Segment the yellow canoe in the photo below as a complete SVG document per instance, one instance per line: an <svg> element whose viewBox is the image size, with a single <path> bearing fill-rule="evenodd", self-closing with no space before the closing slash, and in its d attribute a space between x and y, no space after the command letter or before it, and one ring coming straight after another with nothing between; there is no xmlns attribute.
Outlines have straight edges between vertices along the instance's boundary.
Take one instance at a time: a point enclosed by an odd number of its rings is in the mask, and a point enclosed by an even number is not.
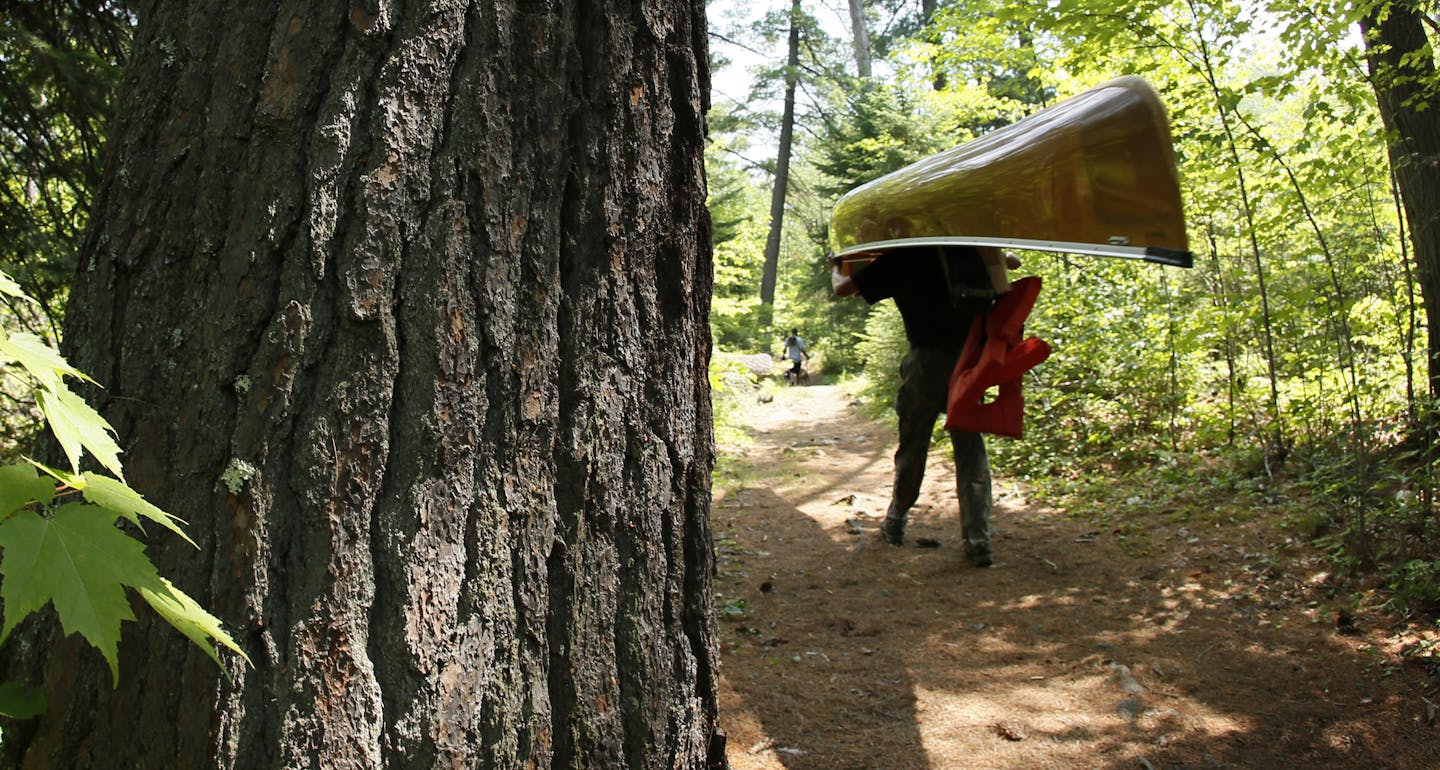
<svg viewBox="0 0 1440 770"><path fill-rule="evenodd" d="M922 245L978 245L1130 258L1183 267L1191 267L1168 119L1156 93L1141 77L1118 78L967 143L932 156L850 191L835 204L830 223L831 248L845 273L889 250Z"/></svg>

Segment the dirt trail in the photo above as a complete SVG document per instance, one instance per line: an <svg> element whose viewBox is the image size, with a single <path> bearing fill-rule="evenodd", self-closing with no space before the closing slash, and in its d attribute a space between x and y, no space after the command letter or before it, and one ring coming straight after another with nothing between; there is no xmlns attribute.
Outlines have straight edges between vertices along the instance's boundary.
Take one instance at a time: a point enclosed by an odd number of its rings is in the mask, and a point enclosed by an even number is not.
<svg viewBox="0 0 1440 770"><path fill-rule="evenodd" d="M969 568L961 554L952 472L935 452L907 537L939 540L939 548L887 547L874 534L888 499L893 443L889 428L860 417L833 385L787 388L749 414L755 443L728 453L716 480L715 522L722 629L721 717L733 770L994 768L1440 768L1440 727L1435 714L1437 679L1417 665L1400 664L1392 629L1336 627L1322 561L1298 547L1270 549L1284 534L1262 521L1239 526L1188 525L1142 509L1122 513L1147 529L1152 555L1129 554L1113 531L1030 504L1015 484L998 474L994 517L996 568Z"/></svg>

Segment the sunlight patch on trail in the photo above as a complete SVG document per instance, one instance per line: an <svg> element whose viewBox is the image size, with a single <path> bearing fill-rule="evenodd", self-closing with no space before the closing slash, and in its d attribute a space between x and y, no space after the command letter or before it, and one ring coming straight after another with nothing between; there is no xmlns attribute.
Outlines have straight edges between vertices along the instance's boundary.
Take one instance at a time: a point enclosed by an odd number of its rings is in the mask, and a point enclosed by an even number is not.
<svg viewBox="0 0 1440 770"><path fill-rule="evenodd" d="M1113 746L1116 760L1135 751L1136 731L1145 736L1144 745L1161 746L1179 741L1208 743L1248 732L1245 722L1195 701L1176 702L1170 699L1131 715L1114 706L1124 700L1111 677L1100 674L1019 682L1007 680L1005 670L992 672L997 680L978 689L959 692L916 683L914 690L921 737L932 768L1007 767L1094 767L1097 746ZM959 744L985 749L980 753L958 758L944 750Z"/></svg>

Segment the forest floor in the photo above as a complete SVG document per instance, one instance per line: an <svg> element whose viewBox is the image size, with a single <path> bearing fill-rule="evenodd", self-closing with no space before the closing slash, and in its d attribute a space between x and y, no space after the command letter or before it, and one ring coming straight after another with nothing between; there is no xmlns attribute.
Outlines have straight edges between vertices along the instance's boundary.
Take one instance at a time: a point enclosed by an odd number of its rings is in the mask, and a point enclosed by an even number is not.
<svg viewBox="0 0 1440 770"><path fill-rule="evenodd" d="M1341 603L1325 560L1263 516L1232 526L1140 507L1122 512L1127 532L1145 531L1148 548L1134 549L1117 529L1030 502L1024 489L996 468L993 568L975 569L962 558L951 468L935 451L903 547L886 546L876 535L889 495L893 430L862 416L837 386L781 388L772 402L748 406L749 442L721 448L714 508L722 650L720 718L732 770L987 768L1440 768L1440 675L1434 661L1400 654L1407 645L1435 643L1435 626L1409 626L1377 612L1336 613Z"/></svg>

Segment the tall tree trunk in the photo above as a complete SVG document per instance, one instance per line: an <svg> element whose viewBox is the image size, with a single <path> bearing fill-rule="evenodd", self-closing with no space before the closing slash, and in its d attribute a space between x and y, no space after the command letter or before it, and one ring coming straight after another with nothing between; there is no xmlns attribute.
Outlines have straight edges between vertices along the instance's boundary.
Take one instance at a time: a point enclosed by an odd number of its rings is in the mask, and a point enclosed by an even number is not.
<svg viewBox="0 0 1440 770"><path fill-rule="evenodd" d="M1428 320L1428 374L1431 399L1440 397L1440 115L1436 114L1437 75L1433 55L1420 12L1411 3L1380 3L1361 19L1371 78L1383 122L1391 136L1388 150L1410 230L1416 268L1424 306Z"/></svg>
<svg viewBox="0 0 1440 770"><path fill-rule="evenodd" d="M716 650L708 512L712 449L708 384L710 273L702 157L708 82L703 2L436 2L429 4L174 0L145 13L112 136L113 154L73 292L66 335L70 359L104 384L103 411L126 439L130 483L186 520L200 549L151 547L162 572L216 613L255 661L219 669L161 622L140 622L122 640L120 685L113 690L97 653L51 639L43 670L50 711L24 735L7 729L5 748L24 768L704 767L716 732Z"/></svg>
<svg viewBox="0 0 1440 770"><path fill-rule="evenodd" d="M800 0L792 0L782 121L771 202L769 230L765 249L761 291L762 315L762 328L768 329L773 319L773 306L777 279L779 254L782 241L783 225L794 131L795 99L799 69L799 32L801 8Z"/></svg>
<svg viewBox="0 0 1440 770"><path fill-rule="evenodd" d="M1233 120L1227 100L1222 93L1214 67L1210 46L1205 36L1206 25L1194 0L1190 0L1189 5L1195 24L1194 30L1205 81L1212 93L1225 137L1227 150L1235 170L1239 195L1256 278L1262 326L1262 341L1266 359L1270 399L1268 403L1271 423L1268 436L1267 469L1270 461L1283 462L1289 451L1289 442L1283 421L1278 390L1279 377L1266 273L1257 234L1258 230L1254 214L1255 204L1248 191L1243 163L1240 157L1232 124Z"/></svg>
<svg viewBox="0 0 1440 770"><path fill-rule="evenodd" d="M921 0L921 12L922 30L927 32L934 19L937 8L937 0ZM944 91L947 86L946 74L942 71L936 71L932 80L933 91Z"/></svg>
<svg viewBox="0 0 1440 770"><path fill-rule="evenodd" d="M871 57L871 46L865 17L863 0L849 0L848 4L850 17L852 25L852 44L857 66L857 73L860 78L867 79L872 76Z"/></svg>

